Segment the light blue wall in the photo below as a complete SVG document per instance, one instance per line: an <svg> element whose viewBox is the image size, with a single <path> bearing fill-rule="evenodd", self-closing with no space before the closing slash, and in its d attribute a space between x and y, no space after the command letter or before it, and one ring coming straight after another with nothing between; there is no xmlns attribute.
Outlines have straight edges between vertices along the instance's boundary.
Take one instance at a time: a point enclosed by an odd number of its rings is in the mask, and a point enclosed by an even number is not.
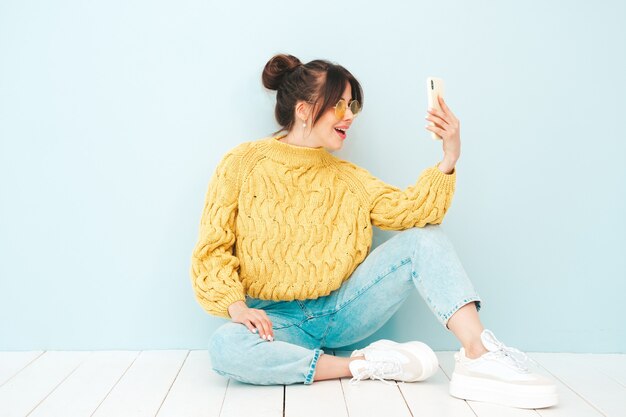
<svg viewBox="0 0 626 417"><path fill-rule="evenodd" d="M206 315L193 298L188 271L208 180L222 154L240 142L261 138L278 128L273 119L274 94L264 90L259 79L265 62L275 53L288 52L306 62L321 57L344 65L363 83L365 108L339 155L362 166L389 183L402 187L413 184L423 169L439 161L443 151L425 129L425 77L432 75L446 79L448 104L461 121L461 152L455 198L443 224L483 300L482 320L504 343L527 351L626 352L623 300L626 293L625 154L624 114L626 109L626 8L620 0L582 4L563 1L485 2L385 2L384 8L362 1L275 2L137 1L4 1L0 10L0 349L113 349L204 348L212 331L226 320ZM416 291L389 322L363 344L380 337L423 340L436 349L458 349L459 343L439 325ZM376 229L375 245L391 236Z"/></svg>

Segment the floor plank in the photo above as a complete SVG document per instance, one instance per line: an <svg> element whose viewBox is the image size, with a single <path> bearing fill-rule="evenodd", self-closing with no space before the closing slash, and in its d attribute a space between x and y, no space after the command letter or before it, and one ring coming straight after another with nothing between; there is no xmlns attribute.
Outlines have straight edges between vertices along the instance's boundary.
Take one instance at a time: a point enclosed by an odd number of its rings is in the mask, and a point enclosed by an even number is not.
<svg viewBox="0 0 626 417"><path fill-rule="evenodd" d="M98 417L151 417L155 416L166 396L188 353L186 350L160 350L158 351L142 351L134 362L96 410L93 416Z"/></svg>
<svg viewBox="0 0 626 417"><path fill-rule="evenodd" d="M508 407L490 403L474 401L466 401L476 415L482 417L535 417L539 416L536 410ZM436 351L440 364L449 381L451 377L455 364L454 353L457 351Z"/></svg>
<svg viewBox="0 0 626 417"><path fill-rule="evenodd" d="M426 380L412 383L406 383L399 386L413 415L421 417L475 417L474 413L466 401L453 397L449 393L449 379L440 366L439 370L432 376Z"/></svg>
<svg viewBox="0 0 626 417"><path fill-rule="evenodd" d="M549 373L548 369L542 365L543 360L534 353L528 353L528 356L537 361L543 370L542 374L551 378L557 385L559 396L559 403L555 406L536 410L543 417L599 417L603 415L566 385L562 383L560 379Z"/></svg>
<svg viewBox="0 0 626 417"><path fill-rule="evenodd" d="M285 400L285 417L317 417L321 416L344 417L348 416L341 383L339 379L315 381L311 385L297 384L286 385ZM333 350L324 350L324 354L334 355Z"/></svg>
<svg viewBox="0 0 626 417"><path fill-rule="evenodd" d="M138 351L98 351L93 353L83 361L77 369L70 375L44 400L34 410L28 417L89 417L103 400L107 394L122 376L137 357L139 353Z"/></svg>
<svg viewBox="0 0 626 417"><path fill-rule="evenodd" d="M612 378L622 385L626 387L626 354L584 354L584 361L590 365L595 367L600 371Z"/></svg>
<svg viewBox="0 0 626 417"><path fill-rule="evenodd" d="M0 410L2 410L2 417L23 417L30 412L43 400L89 356L92 352L79 352L47 351L0 387Z"/></svg>
<svg viewBox="0 0 626 417"><path fill-rule="evenodd" d="M355 385L350 383L350 377L341 378L347 410L350 417L366 417L382 415L396 417L411 416L410 411L398 386L394 385L389 385L377 380L361 380ZM350 357L351 351L335 351L336 356Z"/></svg>
<svg viewBox="0 0 626 417"><path fill-rule="evenodd" d="M220 417L282 417L283 413L284 385L255 385L243 383L230 378Z"/></svg>
<svg viewBox="0 0 626 417"><path fill-rule="evenodd" d="M171 388L156 417L194 417L219 416L228 384L228 379L216 373L211 367L210 356L207 350L193 350L189 354L179 374Z"/></svg>
<svg viewBox="0 0 626 417"><path fill-rule="evenodd" d="M11 378L24 368L31 362L44 353L43 351L16 351L6 352L0 351L0 387Z"/></svg>
<svg viewBox="0 0 626 417"><path fill-rule="evenodd" d="M620 383L602 371L586 360L588 355L584 354L564 353L534 353L529 355L538 362L548 371L583 398L596 409L606 416L626 416L626 388Z"/></svg>

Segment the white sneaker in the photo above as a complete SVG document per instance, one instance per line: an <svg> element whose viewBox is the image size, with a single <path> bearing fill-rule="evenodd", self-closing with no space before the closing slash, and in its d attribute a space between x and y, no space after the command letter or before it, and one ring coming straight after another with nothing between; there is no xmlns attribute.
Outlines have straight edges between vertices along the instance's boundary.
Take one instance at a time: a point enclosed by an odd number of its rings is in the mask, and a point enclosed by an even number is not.
<svg viewBox="0 0 626 417"><path fill-rule="evenodd" d="M423 342L415 341L400 343L382 338L362 349L353 351L350 357L365 356L364 360L359 359L350 362L349 367L353 377L349 382L354 385L363 379L377 379L387 384L394 385L384 380L389 379L404 382L412 382L425 380L438 371L438 360L433 350Z"/></svg>
<svg viewBox="0 0 626 417"><path fill-rule="evenodd" d="M455 368L450 381L449 390L450 395L467 400L489 402L512 407L523 408L543 408L558 404L558 396L556 386L550 379L544 376L530 372L528 367L529 361L536 362L517 349L506 346L496 339L493 333L485 328L481 334L481 339L484 346L489 351L478 358L470 359L466 357L464 348L454 355L455 359Z"/></svg>

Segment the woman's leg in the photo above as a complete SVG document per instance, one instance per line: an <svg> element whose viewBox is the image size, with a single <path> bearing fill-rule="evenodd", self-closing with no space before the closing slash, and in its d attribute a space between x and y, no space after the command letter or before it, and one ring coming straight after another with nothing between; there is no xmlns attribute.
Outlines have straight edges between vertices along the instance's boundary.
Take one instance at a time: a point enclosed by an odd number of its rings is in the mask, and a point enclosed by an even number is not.
<svg viewBox="0 0 626 417"><path fill-rule="evenodd" d="M341 347L357 342L372 334L385 324L400 307L411 292L416 288L443 327L454 334L464 347L475 352L481 347L475 344L481 327L477 314L482 301L468 277L451 242L440 225L429 224L421 228L413 228L402 231L373 250L340 288L329 295L324 304L334 305L329 323L329 328L321 345L329 347Z"/></svg>
<svg viewBox="0 0 626 417"><path fill-rule="evenodd" d="M352 373L349 369L349 363L354 360L360 359L364 359L364 356L357 356L353 358L339 357L327 354L322 354L319 358L314 377L315 381L347 377L351 377Z"/></svg>
<svg viewBox="0 0 626 417"><path fill-rule="evenodd" d="M239 323L227 323L214 334L210 346L215 372L243 381L258 384L286 384L300 382L307 384L319 380L350 376L349 361L362 358L343 358L325 354L320 346L339 347L359 341L372 334L386 323L416 287L439 321L459 339L468 352L480 352L479 330L481 326L477 315L481 301L468 278L450 242L439 225L428 225L423 228L412 228L399 233L372 251L340 288L327 296L312 300L273 303L254 299L257 304L254 308L264 308L272 319L276 341L266 342ZM288 315L290 323L279 323L281 316L277 314L285 308L293 310Z"/></svg>
<svg viewBox="0 0 626 417"><path fill-rule="evenodd" d="M477 358L488 351L482 343L480 336L484 328L479 318L477 309L474 303L469 303L460 308L448 321L447 326L455 335L459 339L465 350L467 357L471 359Z"/></svg>
<svg viewBox="0 0 626 417"><path fill-rule="evenodd" d="M468 303L455 312L448 322L447 326L461 342L465 349L467 358L473 359L478 357L487 352L480 339L480 334L484 328L481 323L478 314L475 303ZM363 355L352 358L338 357L326 354L324 354L318 359L317 370L315 373L315 381L319 380L332 379L352 376L349 367L349 363L353 360L364 359Z"/></svg>
<svg viewBox="0 0 626 417"><path fill-rule="evenodd" d="M262 339L258 333L253 333L242 323L229 322L222 325L211 335L208 347L212 368L218 374L235 379L241 382L259 385L273 385L302 383L312 384L318 361L323 352L316 338L304 331L300 326L307 318L297 302L275 302L247 297L246 303L249 307L263 309L271 320L275 338L272 342Z"/></svg>

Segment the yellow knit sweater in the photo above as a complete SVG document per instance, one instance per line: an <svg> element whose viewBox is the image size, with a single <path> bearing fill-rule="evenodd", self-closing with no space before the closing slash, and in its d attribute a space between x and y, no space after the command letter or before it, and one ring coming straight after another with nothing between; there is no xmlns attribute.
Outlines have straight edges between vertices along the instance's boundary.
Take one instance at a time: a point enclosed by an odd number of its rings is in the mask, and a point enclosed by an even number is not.
<svg viewBox="0 0 626 417"><path fill-rule="evenodd" d="M239 144L224 155L214 172L209 183L200 223L199 237L192 254L190 273L196 299L209 314L230 319L227 307L238 300L245 301L246 294L256 298L276 300L309 299L327 295L341 285L370 252L372 240L372 224L384 230L403 230L408 228L441 223L451 203L455 189L456 169L448 175L440 171L437 164L424 170L416 183L403 190L388 184L370 174L367 170L335 156L322 147L314 148L297 146L278 141L280 135Z"/></svg>

